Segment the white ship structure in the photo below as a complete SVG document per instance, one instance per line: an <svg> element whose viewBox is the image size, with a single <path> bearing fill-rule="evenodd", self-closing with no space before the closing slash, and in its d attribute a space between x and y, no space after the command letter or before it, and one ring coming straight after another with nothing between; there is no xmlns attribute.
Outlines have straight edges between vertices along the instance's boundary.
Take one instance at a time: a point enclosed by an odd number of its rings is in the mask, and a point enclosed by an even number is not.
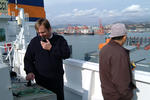
<svg viewBox="0 0 150 100"><path fill-rule="evenodd" d="M34 29L34 22L30 22L29 20L33 20L36 16L31 16L26 17L24 12L27 6L24 9L20 7L24 7L23 3L25 3L26 4L25 0L20 0L18 3L18 7L17 9L19 13L19 14L15 16L9 15L5 13L0 15L0 35L5 35L3 40L5 40L5 41L1 43L0 50L0 80L1 78L0 87L0 95L4 96L1 96L1 100L34 100L33 96L28 96L28 98L20 99L17 98L13 90L13 85L11 81L12 81L9 74L10 70L11 70L17 73L17 77L20 77L21 79L25 78L26 75L24 71L24 65L23 60L27 45L31 38L36 35L36 33ZM64 60L63 65L65 74L64 75L65 100L103 100L103 98L100 85L101 85L99 77L99 65L100 64L91 62L75 59L70 59ZM133 70L135 84L137 85L137 89L134 92L134 96L133 100L149 100L150 96L149 94L150 88L150 72L143 71L137 70ZM41 100L56 100L55 95L47 95L50 97ZM15 5L13 0L8 0L8 5L10 6ZM43 7L41 7L36 2L37 8L43 10ZM21 84L26 81L20 81L19 79L18 84ZM7 0L2 0L1 2L7 3ZM36 100L40 100L41 97L37 95L38 99ZM45 93L41 95L46 97ZM44 16L40 16L36 18L39 18ZM33 2L32 4L29 6L33 6ZM27 88L28 91L31 88ZM31 1L35 1L36 0L29 0ZM43 0L38 0L42 1L43 4ZM143 65L141 66L145 66L147 65ZM31 93L31 90L30 92L27 93ZM137 65L139 64L140 65L138 62ZM23 2L22 4L21 1ZM12 44L10 45L7 44Z"/></svg>

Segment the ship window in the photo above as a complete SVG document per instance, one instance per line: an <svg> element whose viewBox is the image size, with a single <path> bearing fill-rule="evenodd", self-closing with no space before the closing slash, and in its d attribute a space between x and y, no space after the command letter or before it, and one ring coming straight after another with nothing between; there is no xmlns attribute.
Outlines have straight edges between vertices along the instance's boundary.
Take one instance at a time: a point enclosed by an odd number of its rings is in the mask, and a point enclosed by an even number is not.
<svg viewBox="0 0 150 100"><path fill-rule="evenodd" d="M1 42L6 40L5 35L5 30L6 29L0 28L0 42Z"/></svg>

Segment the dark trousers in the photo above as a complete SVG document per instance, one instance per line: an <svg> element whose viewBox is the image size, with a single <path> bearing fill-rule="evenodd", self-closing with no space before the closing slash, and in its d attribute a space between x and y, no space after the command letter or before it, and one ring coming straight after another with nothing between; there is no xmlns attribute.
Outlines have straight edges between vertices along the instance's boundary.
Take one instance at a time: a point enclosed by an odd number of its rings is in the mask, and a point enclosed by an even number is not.
<svg viewBox="0 0 150 100"><path fill-rule="evenodd" d="M56 93L57 96L57 100L64 100L64 87L63 76L55 78L51 78L50 80L50 78L46 78L39 76L35 77L35 79L37 84L42 86L47 89L55 93Z"/></svg>
<svg viewBox="0 0 150 100"><path fill-rule="evenodd" d="M123 97L122 98L120 94L114 94L102 93L103 95L104 100L132 100L133 95L132 91L130 92L128 92L130 93L125 96Z"/></svg>

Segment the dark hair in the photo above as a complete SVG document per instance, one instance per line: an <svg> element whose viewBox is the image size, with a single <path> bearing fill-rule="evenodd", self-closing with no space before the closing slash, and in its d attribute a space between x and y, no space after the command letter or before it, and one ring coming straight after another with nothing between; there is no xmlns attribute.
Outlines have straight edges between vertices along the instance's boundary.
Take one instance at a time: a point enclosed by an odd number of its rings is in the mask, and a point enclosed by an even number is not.
<svg viewBox="0 0 150 100"><path fill-rule="evenodd" d="M125 36L119 36L117 37L113 37L110 39L115 40L123 40L121 39Z"/></svg>
<svg viewBox="0 0 150 100"><path fill-rule="evenodd" d="M37 31L42 24L46 29L50 30L48 29L50 28L51 30L51 26L48 20L44 18L41 18L40 20L39 18L35 24L35 28Z"/></svg>

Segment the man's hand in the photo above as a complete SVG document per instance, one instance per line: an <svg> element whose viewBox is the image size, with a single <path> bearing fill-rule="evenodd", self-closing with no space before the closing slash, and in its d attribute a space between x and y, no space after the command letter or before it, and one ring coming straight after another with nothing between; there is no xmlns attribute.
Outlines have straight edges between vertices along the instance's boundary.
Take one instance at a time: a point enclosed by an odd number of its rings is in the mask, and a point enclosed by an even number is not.
<svg viewBox="0 0 150 100"><path fill-rule="evenodd" d="M35 76L33 73L28 73L26 77L26 80L34 80Z"/></svg>
<svg viewBox="0 0 150 100"><path fill-rule="evenodd" d="M46 38L46 42L41 41L41 44L42 48L46 50L50 50L52 47L52 46L49 40L47 39Z"/></svg>

